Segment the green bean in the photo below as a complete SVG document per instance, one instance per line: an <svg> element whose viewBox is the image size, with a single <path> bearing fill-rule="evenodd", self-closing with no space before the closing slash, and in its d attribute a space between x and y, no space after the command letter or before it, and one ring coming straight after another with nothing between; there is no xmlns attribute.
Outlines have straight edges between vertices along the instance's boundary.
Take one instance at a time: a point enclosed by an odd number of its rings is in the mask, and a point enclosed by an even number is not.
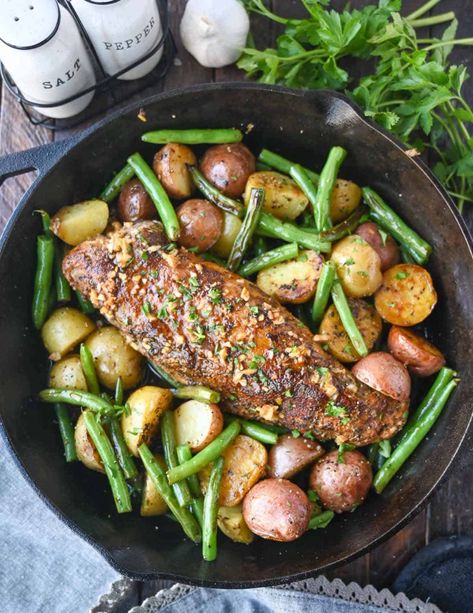
<svg viewBox="0 0 473 613"><path fill-rule="evenodd" d="M260 218L257 230L257 233L274 238L280 239L286 242L295 242L304 247L315 251L328 253L331 249L331 244L327 241L321 240L319 236L310 232L306 229L302 229L292 224L283 222L268 213L262 212Z"/></svg>
<svg viewBox="0 0 473 613"><path fill-rule="evenodd" d="M416 263L413 257L403 248L401 248L401 256L402 262L410 264Z"/></svg>
<svg viewBox="0 0 473 613"><path fill-rule="evenodd" d="M80 348L80 359L83 372L86 380L88 391L96 395L100 394L100 388L96 372L94 359L88 347L83 343L81 343Z"/></svg>
<svg viewBox="0 0 473 613"><path fill-rule="evenodd" d="M63 255L61 246L56 241L55 244L54 270L55 274L55 283L57 298L58 302L69 302L71 299L71 288L62 270L62 263Z"/></svg>
<svg viewBox="0 0 473 613"><path fill-rule="evenodd" d="M75 291L76 298L78 302L79 306L79 307L83 313L87 315L91 314L95 312L95 309L91 302L83 297L78 291Z"/></svg>
<svg viewBox="0 0 473 613"><path fill-rule="evenodd" d="M176 398L196 400L201 402L219 404L221 396L219 392L213 390L204 386L196 385L194 386L183 386L176 389L173 393Z"/></svg>
<svg viewBox="0 0 473 613"><path fill-rule="evenodd" d="M319 324L322 319L326 309L331 292L336 273L335 264L329 260L323 264L317 285L316 292L312 308L312 319L315 324Z"/></svg>
<svg viewBox="0 0 473 613"><path fill-rule="evenodd" d="M278 439L278 434L269 429L264 425L253 421L241 419L234 416L226 416L225 421L230 424L236 420L240 422L241 432L246 435L264 444L271 445L275 445Z"/></svg>
<svg viewBox="0 0 473 613"><path fill-rule="evenodd" d="M155 363L148 360L147 362L148 366L152 372L166 383L173 388L178 388L182 385L169 375L159 366Z"/></svg>
<svg viewBox="0 0 473 613"><path fill-rule="evenodd" d="M240 423L236 420L223 430L209 445L192 457L192 459L168 471L169 483L173 484L198 472L210 463L214 461L231 443L240 431Z"/></svg>
<svg viewBox="0 0 473 613"><path fill-rule="evenodd" d="M186 535L192 540L197 543L201 541L201 533L199 525L191 513L187 508L181 508L177 501L174 493L168 482L165 472L148 447L144 443L139 446L138 451L145 468L157 490L165 501L174 516L181 525Z"/></svg>
<svg viewBox="0 0 473 613"><path fill-rule="evenodd" d="M40 209L34 211L39 214L40 214L44 235L49 238L53 238L53 234L50 227L51 223L50 215L44 210Z"/></svg>
<svg viewBox="0 0 473 613"><path fill-rule="evenodd" d="M256 257L260 256L267 252L269 250L268 247L267 242L265 238L261 236L255 236L253 240L253 250Z"/></svg>
<svg viewBox="0 0 473 613"><path fill-rule="evenodd" d="M243 135L239 129L226 129L166 129L148 132L142 135L141 140L148 143L157 144L177 143L189 145L206 144L218 144L237 143L242 141Z"/></svg>
<svg viewBox="0 0 473 613"><path fill-rule="evenodd" d="M71 462L77 460L77 456L75 444L74 430L69 412L67 407L59 403L55 403L54 407L63 444L66 462Z"/></svg>
<svg viewBox="0 0 473 613"><path fill-rule="evenodd" d="M327 240L331 242L337 241L348 235L353 233L359 225L369 218L367 215L367 209L363 206L359 206L355 210L349 217L337 225L321 232L320 236L323 240Z"/></svg>
<svg viewBox="0 0 473 613"><path fill-rule="evenodd" d="M339 315L345 330L357 354L362 357L366 356L368 352L364 339L359 330L352 314L341 284L337 277L335 277L331 293L333 302Z"/></svg>
<svg viewBox="0 0 473 613"><path fill-rule="evenodd" d="M313 209L316 205L317 201L317 190L314 184L306 170L299 164L295 164L289 168L289 172L290 176L304 193L308 199Z"/></svg>
<svg viewBox="0 0 473 613"><path fill-rule="evenodd" d="M209 201L219 208L231 214L238 216L242 215L244 209L242 203L236 200L224 195L207 180L197 167L188 164L188 168L195 185Z"/></svg>
<svg viewBox="0 0 473 613"><path fill-rule="evenodd" d="M293 162L277 154L266 149L263 149L258 157L258 161L279 171L286 174L290 174L291 166L294 166ZM317 184L319 178L318 174L302 166L303 169L314 183Z"/></svg>
<svg viewBox="0 0 473 613"><path fill-rule="evenodd" d="M315 529L324 528L328 526L328 525L333 519L335 515L333 511L324 511L312 517L309 522L308 529Z"/></svg>
<svg viewBox="0 0 473 613"><path fill-rule="evenodd" d="M236 271L240 265L242 259L250 245L252 238L257 226L264 202L264 190L260 188L251 189L249 201L242 224L233 244L227 263L227 268L232 271Z"/></svg>
<svg viewBox="0 0 473 613"><path fill-rule="evenodd" d="M432 251L431 245L424 240L399 217L384 201L375 191L365 186L362 190L364 200L370 209L370 214L374 221L380 225L383 229L392 234L403 247L407 254L411 256L417 264L422 265L427 262Z"/></svg>
<svg viewBox="0 0 473 613"><path fill-rule="evenodd" d="M161 417L160 423L161 425L161 435L164 454L168 469L172 469L179 466L176 450L175 434L174 415L171 411L166 411ZM181 481L173 484L173 488L177 501L181 507L187 507L191 502L191 496L186 480Z"/></svg>
<svg viewBox="0 0 473 613"><path fill-rule="evenodd" d="M217 523L218 505L220 493L220 488L223 472L224 460L220 456L215 462L212 468L209 481L208 488L205 495L203 513L202 548L202 553L204 560L211 561L215 560L217 555Z"/></svg>
<svg viewBox="0 0 473 613"><path fill-rule="evenodd" d="M34 286L34 292L32 306L32 317L35 328L40 329L46 320L49 308L49 298L52 285L52 275L54 260L54 243L52 238L41 235L37 237L37 265Z"/></svg>
<svg viewBox="0 0 473 613"><path fill-rule="evenodd" d="M271 171L272 169L270 166L259 161L257 161L256 164L256 171Z"/></svg>
<svg viewBox="0 0 473 613"><path fill-rule="evenodd" d="M197 475L193 474L186 479L193 499L191 505L194 514L201 527L203 526L203 499L200 484ZM180 445L176 447L177 458L180 464L192 459L192 454L188 445Z"/></svg>
<svg viewBox="0 0 473 613"><path fill-rule="evenodd" d="M108 203L114 200L119 194L123 186L135 176L135 172L133 168L128 164L123 168L116 174L112 180L104 189L100 195L100 199Z"/></svg>
<svg viewBox="0 0 473 613"><path fill-rule="evenodd" d="M445 405L457 385L456 380L451 380L438 394L435 401L431 405L429 411L425 411L418 421L413 423L395 448L391 455L376 474L373 481L374 487L377 493L381 493L426 436L437 420Z"/></svg>
<svg viewBox="0 0 473 613"><path fill-rule="evenodd" d="M130 497L126 482L122 471L115 455L112 445L103 428L92 411L86 410L83 414L84 421L88 432L96 449L99 454L111 487L117 510L119 513L130 512L132 509Z"/></svg>
<svg viewBox="0 0 473 613"><path fill-rule="evenodd" d="M117 382L116 380L115 392L114 396L116 405L123 405L124 397L124 391L123 382L121 377L118 377Z"/></svg>
<svg viewBox="0 0 473 613"><path fill-rule="evenodd" d="M70 389L44 389L39 394L40 400L47 403L64 403L87 408L95 412L102 413L106 415L115 415L117 411L111 403L106 399L92 393L86 391Z"/></svg>
<svg viewBox="0 0 473 613"><path fill-rule="evenodd" d="M175 210L166 192L162 186L154 172L138 152L128 158L128 162L135 172L155 205L164 227L165 232L169 240L173 242L177 240L180 230L179 220Z"/></svg>
<svg viewBox="0 0 473 613"><path fill-rule="evenodd" d="M330 212L331 197L336 181L339 170L342 163L346 157L347 151L341 147L336 146L331 148L329 154L321 172L315 202L313 206L314 210L314 216L316 228L321 232L328 229L331 225Z"/></svg>
<svg viewBox="0 0 473 613"><path fill-rule="evenodd" d="M299 252L297 243L289 243L276 248L259 255L241 266L238 272L241 276L248 277L262 270L274 265L298 257Z"/></svg>
<svg viewBox="0 0 473 613"><path fill-rule="evenodd" d="M138 469L125 441L120 421L119 419L115 418L110 420L109 429L110 437L113 443L118 461L122 469L126 479L134 479L138 474Z"/></svg>

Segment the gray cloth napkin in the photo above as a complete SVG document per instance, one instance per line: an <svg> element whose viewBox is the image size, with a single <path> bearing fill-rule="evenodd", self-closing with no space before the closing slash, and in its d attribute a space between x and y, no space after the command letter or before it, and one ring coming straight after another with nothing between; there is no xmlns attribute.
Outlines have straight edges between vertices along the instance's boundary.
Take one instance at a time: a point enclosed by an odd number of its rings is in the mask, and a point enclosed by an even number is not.
<svg viewBox="0 0 473 613"><path fill-rule="evenodd" d="M94 606L103 592L107 591L111 582L120 577L97 552L65 526L38 497L22 475L7 450L5 442L0 436L0 612L8 613L84 613Z"/></svg>

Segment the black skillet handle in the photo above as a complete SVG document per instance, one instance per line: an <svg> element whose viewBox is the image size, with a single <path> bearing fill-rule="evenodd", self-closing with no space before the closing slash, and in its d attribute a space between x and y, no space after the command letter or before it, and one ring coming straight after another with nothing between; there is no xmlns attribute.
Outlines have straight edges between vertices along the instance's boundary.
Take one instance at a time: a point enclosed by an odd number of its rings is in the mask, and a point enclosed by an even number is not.
<svg viewBox="0 0 473 613"><path fill-rule="evenodd" d="M29 149L24 151L0 157L0 187L7 178L35 170L39 173L37 178L39 178L57 161L69 150L74 143L76 139L67 139Z"/></svg>

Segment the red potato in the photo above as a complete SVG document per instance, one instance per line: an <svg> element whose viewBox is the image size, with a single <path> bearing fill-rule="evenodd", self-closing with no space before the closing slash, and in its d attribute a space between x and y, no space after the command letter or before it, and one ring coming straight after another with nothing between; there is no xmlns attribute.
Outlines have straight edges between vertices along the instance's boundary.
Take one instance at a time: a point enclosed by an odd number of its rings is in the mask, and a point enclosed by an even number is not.
<svg viewBox="0 0 473 613"><path fill-rule="evenodd" d="M180 199L189 198L195 189L193 181L188 169L188 165L197 165L197 159L193 151L186 145L175 143L168 143L159 150L155 155L153 161L153 169L166 192L171 198Z"/></svg>
<svg viewBox="0 0 473 613"><path fill-rule="evenodd" d="M255 157L247 147L239 142L234 144L226 144L216 145L207 149L202 159L200 166L202 172L207 179L224 194L231 197L239 197L244 192L248 178L255 170Z"/></svg>
<svg viewBox="0 0 473 613"><path fill-rule="evenodd" d="M279 437L277 443L271 447L269 454L268 473L270 477L289 479L297 473L322 456L325 452L324 448L317 441L311 440L302 436L297 438L293 437L292 434L286 434Z"/></svg>
<svg viewBox="0 0 473 613"><path fill-rule="evenodd" d="M223 415L219 408L216 404L210 404L194 400L190 400L180 405L174 413L176 441L178 445L188 444L193 452L198 452L209 444L215 437L219 435L223 428Z"/></svg>
<svg viewBox="0 0 473 613"><path fill-rule="evenodd" d="M156 208L150 197L144 188L142 184L137 178L133 178L129 182L125 184L120 193L118 200L118 217L123 222L132 222L156 219L158 215Z"/></svg>
<svg viewBox="0 0 473 613"><path fill-rule="evenodd" d="M408 401L411 390L411 380L408 372L404 365L387 352L375 352L364 357L352 368L352 372L355 377L369 386L386 395L394 398L402 402Z"/></svg>
<svg viewBox="0 0 473 613"><path fill-rule="evenodd" d="M265 539L282 542L288 542L297 539L307 530L311 512L311 506L307 496L303 490L289 480L271 478L258 482L245 497L243 503L243 515L246 523L252 532Z"/></svg>
<svg viewBox="0 0 473 613"><path fill-rule="evenodd" d="M381 232L377 225L373 222L367 222L362 224L356 229L355 233L369 243L379 256L381 261L381 271L383 272L400 262L400 250L397 244L391 236Z"/></svg>
<svg viewBox="0 0 473 613"><path fill-rule="evenodd" d="M220 239L222 234L224 219L222 211L208 201L203 199L191 199L181 204L176 210L180 225L180 229L179 243L186 248L190 248L197 247L201 253L208 250Z"/></svg>
<svg viewBox="0 0 473 613"><path fill-rule="evenodd" d="M423 377L427 377L439 371L445 363L445 358L441 352L431 343L424 338L416 334L409 329L392 326L389 332L388 339L388 349L393 356L408 368L411 373Z"/></svg>
<svg viewBox="0 0 473 613"><path fill-rule="evenodd" d="M309 478L310 488L315 491L324 507L337 513L353 511L366 498L372 482L372 469L368 460L358 451L346 451L341 454L336 450L327 454L317 461L312 470Z"/></svg>

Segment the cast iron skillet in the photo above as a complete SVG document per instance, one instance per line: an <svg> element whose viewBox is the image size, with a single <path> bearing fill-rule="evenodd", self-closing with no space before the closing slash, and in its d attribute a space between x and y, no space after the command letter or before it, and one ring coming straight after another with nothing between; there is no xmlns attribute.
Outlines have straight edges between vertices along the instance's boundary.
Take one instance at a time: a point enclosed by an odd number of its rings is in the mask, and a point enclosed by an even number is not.
<svg viewBox="0 0 473 613"><path fill-rule="evenodd" d="M250 84L218 84L159 95L139 105L146 109L147 125L137 119L138 106L93 127L77 141L15 155L0 162L0 177L34 168L40 169L40 177L19 204L2 238L0 249L0 302L2 350L0 354L0 408L3 430L14 456L33 487L66 524L97 548L119 572L141 579L162 577L203 585L230 587L247 587L301 579L360 555L399 529L421 508L459 451L470 424L473 371L473 258L468 232L442 189L422 164L406 155L399 143L369 123L343 96L328 92L304 92ZM136 514L116 515L105 479L78 464L66 465L50 407L34 401L34 394L46 385L46 358L37 333L31 328L30 309L35 260L35 239L40 223L32 213L38 207L53 212L64 204L95 196L132 151L139 150L149 158L156 148L140 143L139 134L154 127L224 127L254 125L246 141L255 151L264 146L310 166L321 165L331 145L343 145L349 152L342 176L374 187L397 209L405 220L434 245L434 254L429 264L439 295L439 305L428 323L431 337L446 353L448 364L461 371L462 381L434 431L381 496L374 495L352 515L339 516L326 530L314 531L287 545L257 539L251 546L236 545L221 536L217 563L202 562L200 549L184 539L179 527L169 520L140 519Z"/></svg>

